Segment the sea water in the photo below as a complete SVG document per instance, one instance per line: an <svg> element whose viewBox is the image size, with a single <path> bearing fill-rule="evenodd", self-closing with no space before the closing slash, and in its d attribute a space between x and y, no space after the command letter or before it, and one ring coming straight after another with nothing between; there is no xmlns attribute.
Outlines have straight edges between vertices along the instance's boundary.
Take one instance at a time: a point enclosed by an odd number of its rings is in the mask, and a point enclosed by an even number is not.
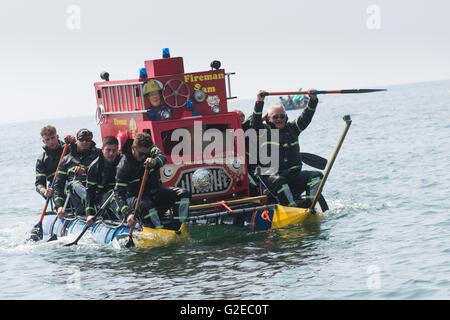
<svg viewBox="0 0 450 320"><path fill-rule="evenodd" d="M88 232L75 247L63 247L72 238L51 242L25 243L31 229L38 221L45 201L36 193L34 186L36 159L42 151L39 129L48 124L56 126L61 138L85 126L94 132L94 140L100 145L100 133L93 116L7 124L0 127L1 146L0 151L0 299L312 299L448 299L450 295L450 169L450 80L424 83L390 86L387 92L365 94L319 96L320 102L311 124L300 136L301 150L330 158L345 126L342 116L350 114L353 122L323 191L330 207L321 223L290 226L277 230L254 233L232 226L190 226L191 240L186 243L151 249L125 249L94 244ZM240 108L249 116L255 103L251 100L231 100L228 109ZM288 111L289 121L295 120L302 110Z"/></svg>

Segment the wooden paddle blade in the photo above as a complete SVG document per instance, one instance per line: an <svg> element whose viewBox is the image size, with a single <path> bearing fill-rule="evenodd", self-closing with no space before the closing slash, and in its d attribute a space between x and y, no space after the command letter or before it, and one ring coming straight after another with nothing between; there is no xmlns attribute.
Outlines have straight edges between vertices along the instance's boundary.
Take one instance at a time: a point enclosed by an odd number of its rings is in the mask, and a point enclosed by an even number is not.
<svg viewBox="0 0 450 320"><path fill-rule="evenodd" d="M33 228L31 231L31 235L29 240L34 241L36 241L35 242L43 239L43 234L42 223L40 220Z"/></svg>

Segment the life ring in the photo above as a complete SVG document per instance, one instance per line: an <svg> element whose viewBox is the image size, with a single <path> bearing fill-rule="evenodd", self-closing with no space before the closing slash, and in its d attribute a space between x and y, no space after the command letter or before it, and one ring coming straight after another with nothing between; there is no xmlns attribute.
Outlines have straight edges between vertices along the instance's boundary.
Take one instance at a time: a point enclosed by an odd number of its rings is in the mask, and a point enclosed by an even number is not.
<svg viewBox="0 0 450 320"><path fill-rule="evenodd" d="M105 115L105 111L104 106L100 104L99 106L98 104L95 115L96 119L98 125L100 125L104 123Z"/></svg>

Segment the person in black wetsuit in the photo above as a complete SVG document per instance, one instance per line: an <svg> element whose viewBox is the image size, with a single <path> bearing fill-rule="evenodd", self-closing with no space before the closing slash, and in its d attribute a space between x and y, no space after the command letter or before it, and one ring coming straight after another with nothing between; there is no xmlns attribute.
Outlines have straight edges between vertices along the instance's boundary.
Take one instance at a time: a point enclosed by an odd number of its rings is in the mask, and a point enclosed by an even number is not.
<svg viewBox="0 0 450 320"><path fill-rule="evenodd" d="M41 129L40 133L44 144L44 151L40 157L36 161L36 173L35 184L36 190L43 198L52 197L54 193L54 188L50 187L60 159L65 143L59 139L56 128L50 125L47 125ZM67 135L65 140L70 141L75 138L73 136Z"/></svg>
<svg viewBox="0 0 450 320"><path fill-rule="evenodd" d="M174 187L163 187L160 178L159 169L164 166L166 162L166 158L157 146L154 145L150 135L146 133L138 133L132 143L125 144L122 156L116 170L116 184L114 190L114 197L117 204L119 214L126 219L127 223L130 227L136 224L137 218L141 218L144 224L157 229L164 228L161 222L157 207L172 208L174 213L172 224L167 228L178 230L188 215L191 193L185 189ZM149 174L138 209L139 216L136 216L135 208L145 168L149 168Z"/></svg>
<svg viewBox="0 0 450 320"><path fill-rule="evenodd" d="M92 132L87 129L81 129L77 132L76 143L71 143L70 153L65 156L62 161L56 179L54 188L55 190L55 206L59 219L65 217L64 206L63 208L66 196L65 192L66 186L69 193L70 191L71 202L75 208L82 209L80 213L84 213L85 212L83 204L86 193L85 186L87 168L98 156L101 152L95 145L95 143L92 139L93 135Z"/></svg>
<svg viewBox="0 0 450 320"><path fill-rule="evenodd" d="M113 191L115 184L116 168L121 158L121 155L118 150L118 140L113 136L106 136L102 142L102 152L89 166L87 170L86 191L86 200L85 204L87 217L86 221L89 226L94 223L94 216L96 212L95 205L98 209L106 201ZM115 201L110 201L109 208L113 215L117 210L117 206L115 206ZM118 219L118 217L113 216L109 216L107 218ZM106 209L104 212L108 212Z"/></svg>
<svg viewBox="0 0 450 320"><path fill-rule="evenodd" d="M257 99L251 121L251 127L257 130L265 129L267 136L263 137L259 134L259 146L260 150L266 148L270 161L277 160L278 167L274 168L273 163L262 163L260 156L258 159L262 166L270 167L275 170L266 179L268 186L279 200L282 205L289 206L297 206L291 189L295 189L295 191L300 193L306 190L306 199L312 201L319 187L323 174L319 171L310 171L302 170L302 162L299 143L298 139L301 132L307 128L313 118L318 103L318 99L315 90L310 89L308 94L310 99L308 105L298 117L293 121L289 122L284 107L280 105L271 105L267 113L263 118L262 113L264 103L265 91L260 90L257 95ZM328 209L325 199L321 195L319 202L323 212Z"/></svg>

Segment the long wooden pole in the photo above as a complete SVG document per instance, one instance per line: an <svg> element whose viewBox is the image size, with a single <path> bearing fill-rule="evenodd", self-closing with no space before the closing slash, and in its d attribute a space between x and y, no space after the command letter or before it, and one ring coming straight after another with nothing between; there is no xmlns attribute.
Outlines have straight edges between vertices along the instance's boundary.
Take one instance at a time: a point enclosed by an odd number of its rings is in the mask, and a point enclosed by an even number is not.
<svg viewBox="0 0 450 320"><path fill-rule="evenodd" d="M309 208L310 212L314 213L315 211L315 206L320 196L323 189L325 183L328 177L330 171L333 165L339 151L341 147L352 122L350 115L347 115L343 117L343 119L346 123L346 127L345 127L343 132L331 158L329 162L321 182L313 200Z"/></svg>
<svg viewBox="0 0 450 320"><path fill-rule="evenodd" d="M146 182L148 175L148 168L146 167L144 171L144 173L138 196L135 207L134 214L136 216L139 207L140 201L142 197L143 192L145 188ZM132 227L134 226L130 227L129 235L129 239L126 245L127 248L135 246L132 238L134 227Z"/></svg>

